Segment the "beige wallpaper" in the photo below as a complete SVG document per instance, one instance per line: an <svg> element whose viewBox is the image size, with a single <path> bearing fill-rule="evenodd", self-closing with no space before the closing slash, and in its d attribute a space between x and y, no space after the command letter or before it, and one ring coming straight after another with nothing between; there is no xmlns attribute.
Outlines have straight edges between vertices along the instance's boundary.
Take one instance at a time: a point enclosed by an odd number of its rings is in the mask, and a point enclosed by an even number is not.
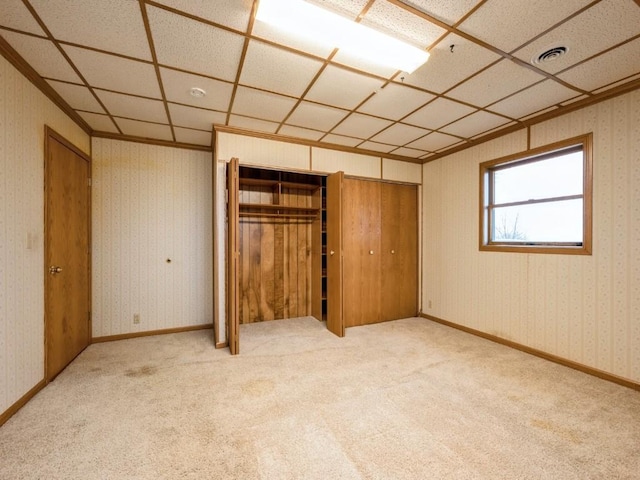
<svg viewBox="0 0 640 480"><path fill-rule="evenodd" d="M89 137L80 128L0 55L0 414L37 384L44 376L43 324L44 310L44 198L43 194L44 176L44 125L48 125L85 152L89 152Z"/></svg>
<svg viewBox="0 0 640 480"><path fill-rule="evenodd" d="M527 149L527 138L524 130L425 165L423 192L423 311L428 314L510 340L635 381L640 381L640 91L636 91L531 127L531 148L589 132L594 134L594 171L593 256L584 256L478 252L478 163Z"/></svg>
<svg viewBox="0 0 640 480"><path fill-rule="evenodd" d="M97 337L213 323L212 249L212 154L204 152L96 138L93 142L93 281L93 336ZM136 313L140 319L139 325L132 322Z"/></svg>

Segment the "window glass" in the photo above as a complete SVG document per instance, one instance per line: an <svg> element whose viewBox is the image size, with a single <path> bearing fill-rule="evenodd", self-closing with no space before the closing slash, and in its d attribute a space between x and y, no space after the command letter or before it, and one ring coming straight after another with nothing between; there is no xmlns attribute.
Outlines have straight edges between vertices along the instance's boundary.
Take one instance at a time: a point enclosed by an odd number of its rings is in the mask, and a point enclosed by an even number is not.
<svg viewBox="0 0 640 480"><path fill-rule="evenodd" d="M557 157L547 159L504 168L496 169L494 175L494 203L498 204L529 200L582 194L583 186L583 156L582 151L566 154L562 154Z"/></svg>

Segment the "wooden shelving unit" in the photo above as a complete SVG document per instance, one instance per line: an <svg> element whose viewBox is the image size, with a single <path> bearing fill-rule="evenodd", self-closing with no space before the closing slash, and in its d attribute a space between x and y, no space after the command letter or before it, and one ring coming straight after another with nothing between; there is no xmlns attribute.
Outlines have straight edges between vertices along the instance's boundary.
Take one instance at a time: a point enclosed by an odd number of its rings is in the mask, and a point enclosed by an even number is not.
<svg viewBox="0 0 640 480"><path fill-rule="evenodd" d="M239 202L239 213L241 217L270 217L275 218L282 217L313 220L317 217L320 212L320 208L299 206L283 204L282 202L287 192L296 191L306 191L311 194L321 188L321 185L279 180L244 177L240 176L239 181L240 189L254 187L271 190L272 199L271 203L253 202Z"/></svg>

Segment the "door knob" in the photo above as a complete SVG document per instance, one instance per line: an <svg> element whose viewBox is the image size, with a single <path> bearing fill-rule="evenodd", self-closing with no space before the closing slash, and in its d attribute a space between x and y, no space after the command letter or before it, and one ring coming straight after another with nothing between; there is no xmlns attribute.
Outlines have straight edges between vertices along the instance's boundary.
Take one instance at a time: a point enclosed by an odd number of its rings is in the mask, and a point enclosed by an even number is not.
<svg viewBox="0 0 640 480"><path fill-rule="evenodd" d="M61 267L54 266L50 266L49 269L49 273L52 275L63 272Z"/></svg>
<svg viewBox="0 0 640 480"><path fill-rule="evenodd" d="M391 254L395 254L395 250L391 250Z"/></svg>
<svg viewBox="0 0 640 480"><path fill-rule="evenodd" d="M335 253L335 251L331 250L330 253L330 254L332 257Z"/></svg>
<svg viewBox="0 0 640 480"><path fill-rule="evenodd" d="M373 249L372 251L371 249L369 252L370 255L373 255L374 253Z"/></svg>

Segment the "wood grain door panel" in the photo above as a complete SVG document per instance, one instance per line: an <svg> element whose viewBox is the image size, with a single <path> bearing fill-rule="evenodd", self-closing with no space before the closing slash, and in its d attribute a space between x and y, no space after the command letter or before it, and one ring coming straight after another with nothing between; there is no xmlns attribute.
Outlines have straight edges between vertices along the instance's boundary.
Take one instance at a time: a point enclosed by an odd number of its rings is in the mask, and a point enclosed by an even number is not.
<svg viewBox="0 0 640 480"><path fill-rule="evenodd" d="M417 187L410 185L383 183L381 187L382 193L381 209L382 225L382 310L381 315L384 320L390 320L415 316L417 312L418 258Z"/></svg>
<svg viewBox="0 0 640 480"><path fill-rule="evenodd" d="M380 182L348 178L344 180L343 199L343 253L344 261L343 286L344 322L346 327L362 325L379 322L381 318L380 312L381 298L380 291L382 286L381 277L381 249Z"/></svg>
<svg viewBox="0 0 640 480"><path fill-rule="evenodd" d="M90 311L90 163L88 158L52 131L47 130L45 172L45 330L46 356L46 380L50 381L64 369L90 342L91 334Z"/></svg>
<svg viewBox="0 0 640 480"><path fill-rule="evenodd" d="M227 210L227 223L228 235L227 256L228 260L227 267L227 335L230 351L234 355L239 353L239 237L238 233L239 223L239 162L237 158L232 158L227 169L227 189L228 193Z"/></svg>
<svg viewBox="0 0 640 480"><path fill-rule="evenodd" d="M327 259L327 329L336 335L343 337L345 325L343 315L343 251L342 246L343 204L342 200L344 176L343 172L338 172L327 177L326 183L327 239L326 251Z"/></svg>

